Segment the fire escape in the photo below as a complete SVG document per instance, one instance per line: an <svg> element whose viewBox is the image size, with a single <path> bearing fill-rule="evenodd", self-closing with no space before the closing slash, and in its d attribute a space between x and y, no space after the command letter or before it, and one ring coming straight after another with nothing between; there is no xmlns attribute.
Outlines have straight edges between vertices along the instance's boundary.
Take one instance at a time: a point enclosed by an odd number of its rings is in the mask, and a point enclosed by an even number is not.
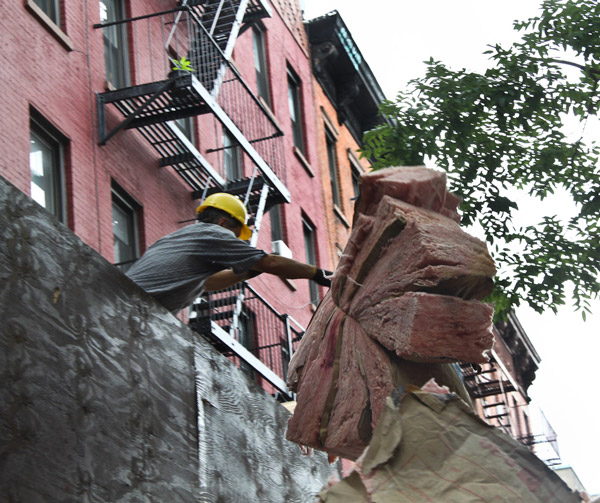
<svg viewBox="0 0 600 503"><path fill-rule="evenodd" d="M172 168L190 188L192 198L200 201L214 192L227 192L239 196L248 207L254 231L250 244L255 247L264 213L274 205L290 202L290 195L285 183L284 158L280 144L283 133L276 121L247 85L231 58L238 35L258 20L271 14L269 5L263 0L182 0L171 10L95 25L95 28L106 30L117 25L124 26L135 47L135 85L97 94L98 140L102 146L122 130L136 129L158 154L160 169ZM190 316L190 325L206 337L220 350L233 358L242 369L255 373L278 393L289 397L285 383L286 363L303 330L288 317L270 310L269 315L277 320L277 336L265 346L244 343L256 318L256 311L247 307L258 299L265 301L244 282L229 290L199 299ZM267 365L257 356L273 347L282 352L279 365ZM197 125L201 147L185 132L182 123L192 117ZM236 156L243 176L233 176L227 169L224 159ZM174 69L183 58L189 61L188 69Z"/></svg>
<svg viewBox="0 0 600 503"><path fill-rule="evenodd" d="M479 400L482 406L484 418L492 424L494 424L510 436L511 432L510 414L508 398L507 394L516 390L514 386L492 359L492 361L481 366L475 366L471 364L461 364L461 369L466 387L470 395L475 400Z"/></svg>

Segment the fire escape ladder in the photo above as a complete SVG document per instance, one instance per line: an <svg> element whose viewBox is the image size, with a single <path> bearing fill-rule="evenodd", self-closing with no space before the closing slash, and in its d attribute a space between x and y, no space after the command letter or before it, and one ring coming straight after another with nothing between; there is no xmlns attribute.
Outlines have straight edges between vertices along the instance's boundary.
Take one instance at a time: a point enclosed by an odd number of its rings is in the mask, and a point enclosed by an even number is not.
<svg viewBox="0 0 600 503"><path fill-rule="evenodd" d="M282 131L273 115L254 94L230 59L241 26L270 14L266 0L182 0L177 8L129 19L95 25L100 30L120 23L125 26L136 52L135 70L136 85L97 94L98 143L103 146L120 131L136 128L159 155L159 166L172 168L190 186L193 199L202 199L213 193L225 191L238 196L245 202L255 228L251 243L255 246L265 211L275 205L292 201L285 183L285 156L282 150ZM220 350L230 355L243 370L255 372L271 384L283 397L292 397L285 383L288 362L302 329L292 328L289 317L285 319L263 300L256 302L257 295L248 284L240 284L225 292L211 293L209 297L217 302L201 303L200 313L206 312L210 315L193 317L195 329L216 344ZM248 343L256 320L261 319L261 344ZM237 179L231 174L251 171L251 177ZM262 309L272 321L262 324L263 314L255 314ZM273 332L267 342L262 342L265 332ZM195 140L202 142L202 153L196 148ZM278 365L265 364L264 357ZM235 164L231 159L235 148ZM192 122L184 119L197 118Z"/></svg>

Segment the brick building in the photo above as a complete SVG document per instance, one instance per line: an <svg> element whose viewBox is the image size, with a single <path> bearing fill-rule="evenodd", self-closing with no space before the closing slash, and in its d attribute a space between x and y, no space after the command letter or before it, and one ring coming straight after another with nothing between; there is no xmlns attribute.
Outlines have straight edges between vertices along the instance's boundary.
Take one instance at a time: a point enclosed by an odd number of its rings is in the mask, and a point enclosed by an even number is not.
<svg viewBox="0 0 600 503"><path fill-rule="evenodd" d="M363 134L379 122L378 106L385 97L367 63L361 54L343 20L336 10L326 15L306 22L314 76L314 92L317 126L316 144L321 168L322 185L330 260L333 264L337 263L350 234L354 208L354 201L358 194L358 177L369 169L369 162L359 155Z"/></svg>
<svg viewBox="0 0 600 503"><path fill-rule="evenodd" d="M239 195L251 209L255 230L253 245L331 269L322 221L323 205L317 152L311 64L301 12L296 2L230 1L145 1L103 0L96 2L26 0L2 5L1 14L6 21L3 34L2 112L0 122L5 147L0 167L3 176L47 209L101 255L124 269L157 239L189 222L202 197L223 190ZM302 280L286 281L265 274L231 292L206 300L189 316L227 341L215 341L224 351L238 339L255 356L277 360L276 388L285 387L282 379L293 341L306 325L323 292L316 284ZM175 75L170 71L182 57L190 61L192 71ZM245 299L239 311L231 298ZM25 59L35 64L16 64ZM274 326L267 336L265 326Z"/></svg>

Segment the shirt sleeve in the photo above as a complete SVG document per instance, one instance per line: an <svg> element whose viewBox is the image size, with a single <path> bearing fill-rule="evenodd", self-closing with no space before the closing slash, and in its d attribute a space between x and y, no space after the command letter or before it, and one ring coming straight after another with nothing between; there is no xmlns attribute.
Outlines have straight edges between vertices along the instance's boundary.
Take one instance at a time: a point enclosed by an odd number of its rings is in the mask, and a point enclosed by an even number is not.
<svg viewBox="0 0 600 503"><path fill-rule="evenodd" d="M220 266L226 269L231 268L237 274L241 274L251 269L254 264L267 255L265 251L251 246L246 242L236 238L232 232L223 228L221 233L218 231L218 237L214 242L215 248L219 252L214 254L213 264Z"/></svg>

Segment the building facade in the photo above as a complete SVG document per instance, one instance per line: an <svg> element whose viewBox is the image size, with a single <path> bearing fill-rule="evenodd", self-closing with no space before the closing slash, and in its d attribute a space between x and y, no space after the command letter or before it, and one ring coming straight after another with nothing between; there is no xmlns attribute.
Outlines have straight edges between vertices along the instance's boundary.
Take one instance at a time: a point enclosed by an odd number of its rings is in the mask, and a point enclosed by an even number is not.
<svg viewBox="0 0 600 503"><path fill-rule="evenodd" d="M254 229L253 245L326 268L332 268L328 253L317 149L311 63L301 12L296 2L234 1L170 1L102 0L94 2L24 0L1 5L4 44L0 128L4 133L4 150L0 167L2 175L58 218L98 253L124 270L154 241L188 223L202 199L213 192L226 191L240 196L250 207ZM237 289L205 300L181 317L207 332L218 332L217 343L227 354L238 339L250 357L259 356L248 369L262 381L256 366L260 360L275 360L276 373L266 387L284 388L285 363L324 291L306 280L286 281L266 274ZM26 58L35 64L16 64Z"/></svg>
<svg viewBox="0 0 600 503"><path fill-rule="evenodd" d="M316 141L321 176L330 263L337 264L350 235L354 211L354 202L358 195L358 178L369 169L370 163L360 155L363 134L380 122L378 107L385 97L369 67L352 38L351 34L338 12L334 11L326 15L306 22L306 26L314 75L313 81L317 128Z"/></svg>

